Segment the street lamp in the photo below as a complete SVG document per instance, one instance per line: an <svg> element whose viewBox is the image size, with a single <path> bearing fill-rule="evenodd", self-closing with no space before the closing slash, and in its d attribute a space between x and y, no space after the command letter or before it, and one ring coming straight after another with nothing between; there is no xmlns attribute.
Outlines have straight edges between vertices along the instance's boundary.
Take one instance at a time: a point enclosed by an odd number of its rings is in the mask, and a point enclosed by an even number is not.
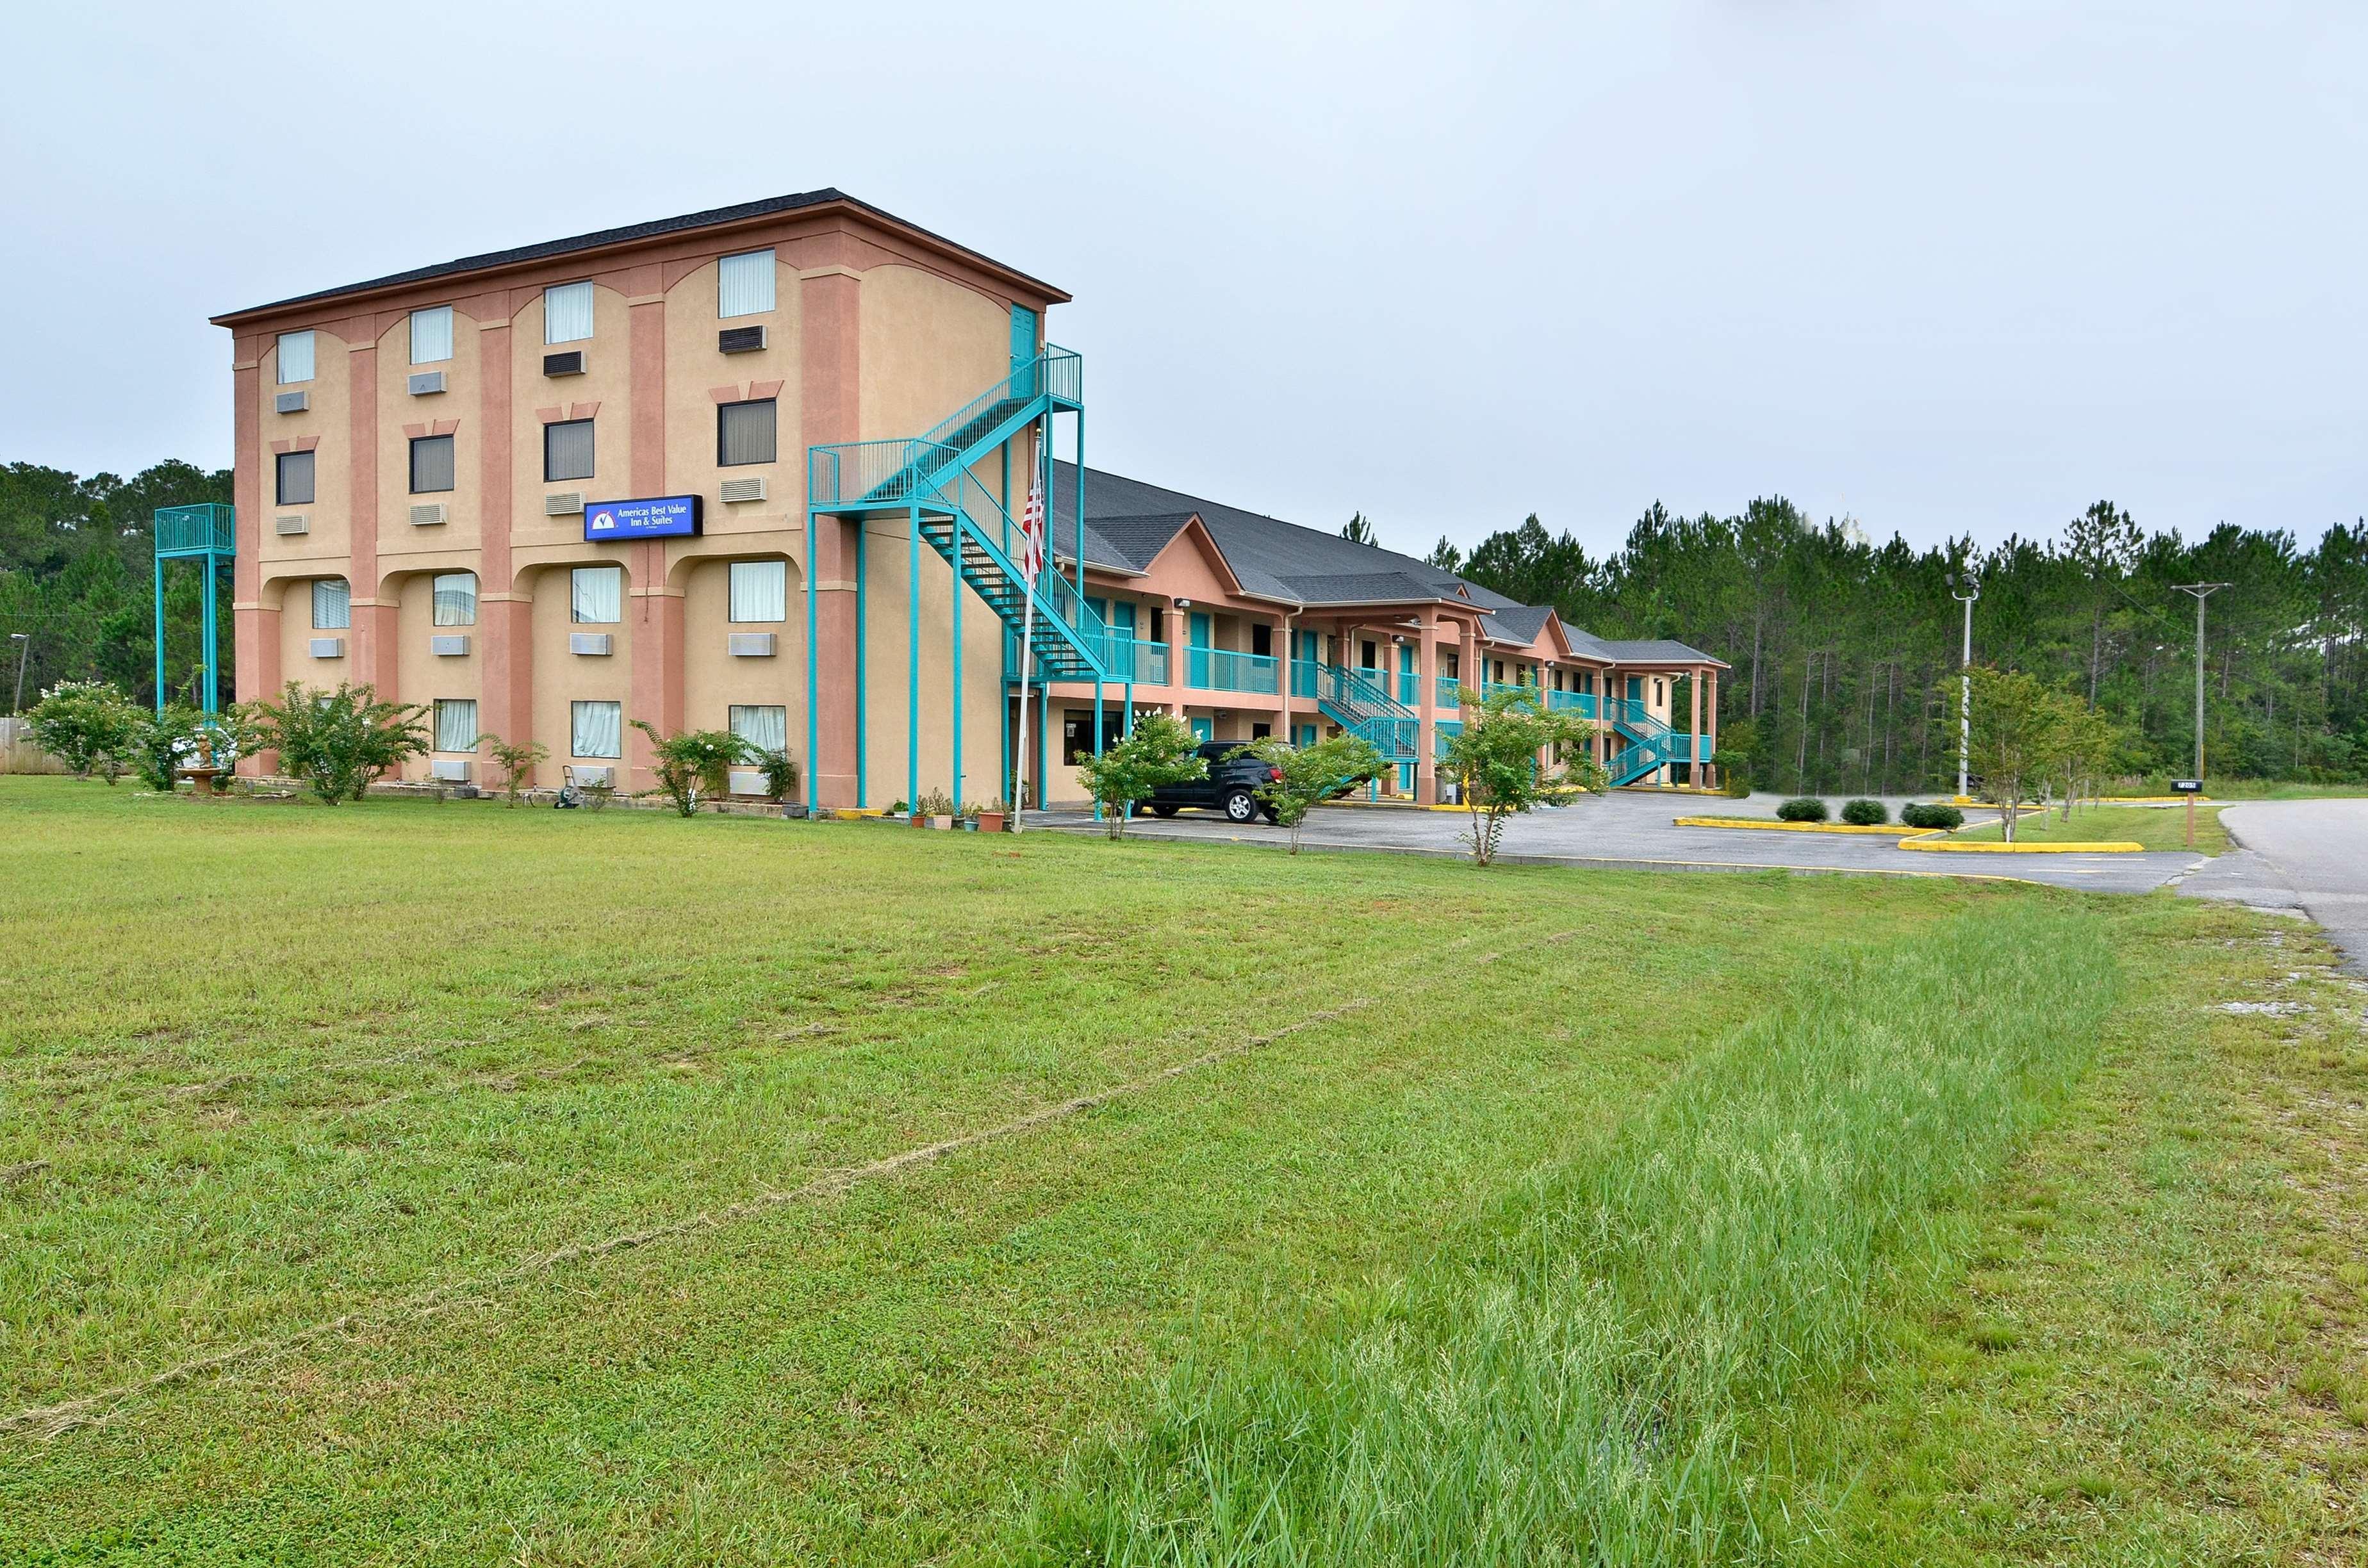
<svg viewBox="0 0 2368 1568"><path fill-rule="evenodd" d="M1978 597L1978 581L1970 571L1952 576L1952 597L1964 605L1964 632L1961 669L1960 763L1956 796L1958 804L1969 803L1968 784L1970 741L1970 676L1972 608Z"/></svg>
<svg viewBox="0 0 2368 1568"><path fill-rule="evenodd" d="M2195 597L2197 605L2195 699L2194 776L2200 785L2204 774L2203 725L2205 678L2204 642L2205 601L2211 593L2233 585L2226 583L2198 583L2192 585L2174 585L2174 591L2189 593Z"/></svg>
<svg viewBox="0 0 2368 1568"><path fill-rule="evenodd" d="M29 634L23 632L11 632L10 639L19 644L19 662L11 710L12 716L21 713L21 701L27 659L29 652Z"/></svg>

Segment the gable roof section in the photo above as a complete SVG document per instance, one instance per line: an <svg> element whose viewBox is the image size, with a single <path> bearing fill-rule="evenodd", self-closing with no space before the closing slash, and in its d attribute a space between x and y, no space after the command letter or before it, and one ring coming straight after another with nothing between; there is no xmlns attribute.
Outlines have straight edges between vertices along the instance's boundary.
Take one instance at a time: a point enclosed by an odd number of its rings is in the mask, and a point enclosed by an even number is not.
<svg viewBox="0 0 2368 1568"><path fill-rule="evenodd" d="M1705 664L1723 668L1731 668L1727 664L1679 641L1665 639L1645 640L1600 640L1600 644L1615 662L1626 664Z"/></svg>
<svg viewBox="0 0 2368 1568"><path fill-rule="evenodd" d="M225 324L245 316L431 280L532 262L833 204L853 208L1043 290L1055 301L1070 298L1064 291L833 187L823 187L466 256L238 310L211 318L214 324Z"/></svg>

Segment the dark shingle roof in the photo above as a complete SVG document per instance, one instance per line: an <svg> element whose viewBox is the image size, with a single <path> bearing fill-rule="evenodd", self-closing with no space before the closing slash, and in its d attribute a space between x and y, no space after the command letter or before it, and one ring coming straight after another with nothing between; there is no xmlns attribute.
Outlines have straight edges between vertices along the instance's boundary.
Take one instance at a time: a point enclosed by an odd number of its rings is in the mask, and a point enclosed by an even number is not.
<svg viewBox="0 0 2368 1568"><path fill-rule="evenodd" d="M1681 642L1667 639L1632 640L1589 640L1598 642L1609 657L1622 663L1724 663Z"/></svg>
<svg viewBox="0 0 2368 1568"><path fill-rule="evenodd" d="M617 227L500 251L484 253L232 312L212 319L218 324L231 318L437 278L549 258L710 226L724 224L832 203L851 205L984 261L1001 271L1026 278L1015 270L831 187ZM1053 298L1066 299L1063 292L1029 277Z"/></svg>
<svg viewBox="0 0 2368 1568"><path fill-rule="evenodd" d="M1486 627L1488 634L1500 639L1525 643L1535 641L1542 633L1552 610L1546 607L1516 606L1494 611Z"/></svg>

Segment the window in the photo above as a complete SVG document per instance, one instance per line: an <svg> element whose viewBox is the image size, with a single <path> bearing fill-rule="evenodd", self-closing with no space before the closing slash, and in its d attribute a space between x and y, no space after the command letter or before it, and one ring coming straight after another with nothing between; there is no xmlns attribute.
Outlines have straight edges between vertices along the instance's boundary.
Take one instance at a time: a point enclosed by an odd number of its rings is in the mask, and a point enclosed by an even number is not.
<svg viewBox="0 0 2368 1568"><path fill-rule="evenodd" d="M313 381L315 374L315 334L308 330L279 335L278 338L277 365L279 383L284 385Z"/></svg>
<svg viewBox="0 0 2368 1568"><path fill-rule="evenodd" d="M543 294L546 346L586 340L593 337L593 285L586 281L546 288Z"/></svg>
<svg viewBox="0 0 2368 1568"><path fill-rule="evenodd" d="M594 476L595 429L592 419L556 422L544 426L544 465L546 481L588 479Z"/></svg>
<svg viewBox="0 0 2368 1568"><path fill-rule="evenodd" d="M477 704L473 699L437 699L434 704L434 750L440 752L473 752L478 745Z"/></svg>
<svg viewBox="0 0 2368 1568"><path fill-rule="evenodd" d="M763 752L771 753L786 752L787 743L787 711L784 706L735 705L728 707L728 724L732 733Z"/></svg>
<svg viewBox="0 0 2368 1568"><path fill-rule="evenodd" d="M1372 640L1360 641L1361 668L1372 669L1377 667L1377 645Z"/></svg>
<svg viewBox="0 0 2368 1568"><path fill-rule="evenodd" d="M409 316L410 363L416 366L450 360L453 356L453 312L450 305L415 311Z"/></svg>
<svg viewBox="0 0 2368 1568"><path fill-rule="evenodd" d="M614 758L621 756L621 706L617 701L575 701L571 703L571 756Z"/></svg>
<svg viewBox="0 0 2368 1568"><path fill-rule="evenodd" d="M1270 656L1272 650L1272 628L1262 622L1253 624L1251 653L1259 656Z"/></svg>
<svg viewBox="0 0 2368 1568"><path fill-rule="evenodd" d="M773 249L722 257L718 268L718 316L726 318L770 312L775 308L776 258Z"/></svg>
<svg viewBox="0 0 2368 1568"><path fill-rule="evenodd" d="M571 616L573 622L586 624L612 624L621 622L621 568L614 566L575 567L572 574Z"/></svg>
<svg viewBox="0 0 2368 1568"><path fill-rule="evenodd" d="M467 626L476 624L477 580L472 573L438 574L432 580L432 623L437 627Z"/></svg>
<svg viewBox="0 0 2368 1568"><path fill-rule="evenodd" d="M729 567L729 619L734 622L772 622L787 619L786 562L780 561L732 562Z"/></svg>
<svg viewBox="0 0 2368 1568"><path fill-rule="evenodd" d="M447 435L412 438L409 444L409 489L412 494L449 492L454 488L454 437Z"/></svg>
<svg viewBox="0 0 2368 1568"><path fill-rule="evenodd" d="M277 504L283 506L313 504L315 496L315 452L308 451L278 453L275 460Z"/></svg>
<svg viewBox="0 0 2368 1568"><path fill-rule="evenodd" d="M767 400L725 403L718 406L718 465L724 466L773 462L777 458L776 400Z"/></svg>
<svg viewBox="0 0 2368 1568"><path fill-rule="evenodd" d="M350 625L350 591L348 582L342 578L315 579L313 584L313 627L318 631L348 629Z"/></svg>

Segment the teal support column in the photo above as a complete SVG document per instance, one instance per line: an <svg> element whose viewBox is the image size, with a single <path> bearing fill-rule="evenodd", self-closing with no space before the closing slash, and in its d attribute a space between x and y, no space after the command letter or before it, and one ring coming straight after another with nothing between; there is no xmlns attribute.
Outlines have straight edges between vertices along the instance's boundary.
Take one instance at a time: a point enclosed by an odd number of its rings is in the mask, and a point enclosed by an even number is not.
<svg viewBox="0 0 2368 1568"><path fill-rule="evenodd" d="M1092 753L1098 760L1103 753L1102 737L1104 727L1103 695L1103 679L1098 672L1093 682L1092 734ZM1094 817L1099 822L1102 817L1102 807L1098 799L1095 803Z"/></svg>
<svg viewBox="0 0 2368 1568"><path fill-rule="evenodd" d="M154 561L154 582L153 614L156 711L161 714L167 699L165 653L165 570L161 553Z"/></svg>
<svg viewBox="0 0 2368 1568"><path fill-rule="evenodd" d="M203 619L202 656L203 660L203 709L211 716L220 711L219 657L219 630L217 622L218 558L211 551L201 558L204 574L202 612Z"/></svg>
<svg viewBox="0 0 2368 1568"><path fill-rule="evenodd" d="M1050 683L1048 679L1041 686L1039 694L1040 716L1037 736L1036 778L1039 794L1039 809L1043 809L1049 802L1049 782L1048 768L1050 714Z"/></svg>
<svg viewBox="0 0 2368 1568"><path fill-rule="evenodd" d="M961 813L963 784L962 607L965 586L959 565L964 551L961 535L962 515L958 505L950 523L955 559L951 578L951 722L950 794L957 815Z"/></svg>
<svg viewBox="0 0 2368 1568"><path fill-rule="evenodd" d="M1074 413L1074 447L1076 481L1074 528L1074 551L1076 587L1080 607L1084 604L1085 587L1083 540L1086 482L1083 445L1083 413L1081 407ZM1099 727L1098 719L1097 734L1099 738Z"/></svg>
<svg viewBox="0 0 2368 1568"><path fill-rule="evenodd" d="M818 765L818 744L817 609L814 579L816 517L811 508L807 511L803 546L806 612L805 643L807 722L806 725L805 801L810 817L817 806L815 776Z"/></svg>
<svg viewBox="0 0 2368 1568"><path fill-rule="evenodd" d="M857 517L855 638L857 781L858 807L868 805L869 709L868 693L868 574L869 535L868 517Z"/></svg>
<svg viewBox="0 0 2368 1568"><path fill-rule="evenodd" d="M905 797L908 807L917 811L919 685L918 664L919 588L919 553L921 548L917 500L908 506L908 595L907 739L908 785Z"/></svg>
<svg viewBox="0 0 2368 1568"><path fill-rule="evenodd" d="M996 688L999 730L997 790L996 798L1008 804L1015 799L1015 785L1011 707L1013 643L1007 634L999 640L999 661L1000 677ZM1020 701L1027 700L1024 684L1020 689Z"/></svg>

